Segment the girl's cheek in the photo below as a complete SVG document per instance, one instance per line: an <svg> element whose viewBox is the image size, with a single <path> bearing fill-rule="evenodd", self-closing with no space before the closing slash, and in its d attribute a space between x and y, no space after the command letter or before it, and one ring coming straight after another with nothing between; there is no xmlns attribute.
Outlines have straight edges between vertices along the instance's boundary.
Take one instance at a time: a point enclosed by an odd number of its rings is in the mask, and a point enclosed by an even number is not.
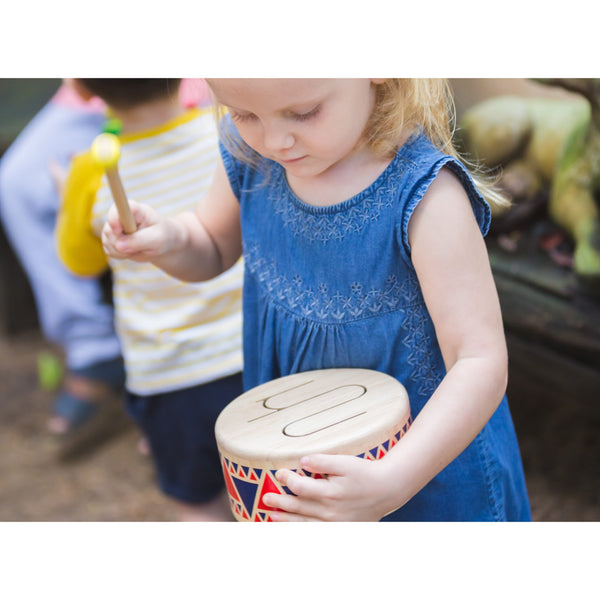
<svg viewBox="0 0 600 600"><path fill-rule="evenodd" d="M240 134L244 142L254 150L260 153L260 146L258 138L256 135L247 134L240 131Z"/></svg>

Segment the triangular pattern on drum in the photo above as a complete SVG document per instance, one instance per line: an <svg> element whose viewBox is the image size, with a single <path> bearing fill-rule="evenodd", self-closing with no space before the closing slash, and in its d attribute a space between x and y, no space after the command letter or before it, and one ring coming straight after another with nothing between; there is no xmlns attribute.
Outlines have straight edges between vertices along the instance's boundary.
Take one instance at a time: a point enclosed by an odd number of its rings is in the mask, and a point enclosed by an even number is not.
<svg viewBox="0 0 600 600"><path fill-rule="evenodd" d="M229 474L226 461L223 461L223 471L225 483L227 490L229 494L232 499L239 502L240 500L238 493L233 483Z"/></svg>
<svg viewBox="0 0 600 600"><path fill-rule="evenodd" d="M376 447L371 449L367 452L365 452L365 458L368 460L373 460L377 458L377 454L378 448Z"/></svg>
<svg viewBox="0 0 600 600"><path fill-rule="evenodd" d="M262 500L263 495L267 493L272 493L281 494L281 491L277 485L271 477L269 472L265 472L264 480L260 490L260 496L259 501L257 505L257 510L264 510L268 511L272 510L270 506L265 505Z"/></svg>
<svg viewBox="0 0 600 600"><path fill-rule="evenodd" d="M257 492L259 488L258 484L249 481L245 481L238 479L234 479L236 488L241 498L243 504L248 512L252 512Z"/></svg>
<svg viewBox="0 0 600 600"><path fill-rule="evenodd" d="M287 494L290 495L295 496L295 494L286 486L282 486L283 491Z"/></svg>
<svg viewBox="0 0 600 600"><path fill-rule="evenodd" d="M323 475L319 473L314 473L305 469L300 469L295 471L301 476L306 476L315 479L319 479L323 478Z"/></svg>
<svg viewBox="0 0 600 600"><path fill-rule="evenodd" d="M230 503L234 514L245 520L264 521L272 521L271 516L273 509L262 502L262 498L265 493L288 494L293 495L290 489L278 483L274 476L275 471L248 467L232 461L221 455L223 471L226 487L230 497ZM410 427L413 419L409 419L393 437L368 451L358 455L358 459L375 460L383 458L400 440ZM323 477L323 475L299 469L297 473L317 479ZM256 502L256 510L252 511Z"/></svg>

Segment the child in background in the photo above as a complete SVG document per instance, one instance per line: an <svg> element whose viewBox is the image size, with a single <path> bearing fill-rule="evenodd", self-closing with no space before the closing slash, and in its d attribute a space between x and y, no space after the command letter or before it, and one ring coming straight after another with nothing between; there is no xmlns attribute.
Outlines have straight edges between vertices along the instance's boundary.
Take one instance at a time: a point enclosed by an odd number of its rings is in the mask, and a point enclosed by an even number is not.
<svg viewBox="0 0 600 600"><path fill-rule="evenodd" d="M81 278L67 272L56 254L54 232L59 202L59 194L51 168L66 170L73 154L88 148L106 121L105 105L97 97L84 102L72 88L69 80L64 80L52 98L24 129L3 156L0 165L0 217L9 240L28 278L35 300L40 328L46 339L58 346L64 355L65 374L55 400L52 414L48 421L48 429L58 439L60 451L74 451L106 426L120 408L120 396L124 380L124 372L119 341L114 329L112 308L104 297L101 282L95 278Z"/></svg>
<svg viewBox="0 0 600 600"><path fill-rule="evenodd" d="M83 445L99 439L99 429L112 428L116 411L121 409L120 398L124 382L124 371L119 341L114 329L112 307L104 297L102 282L96 278L76 276L66 270L56 253L54 234L59 203L59 191L54 175L60 182L74 154L87 150L106 122L106 104L96 96L85 100L74 90L72 79L64 79L53 96L21 133L2 157L0 164L0 218L12 247L21 262L34 296L41 330L46 339L57 345L62 352L65 365L65 375L55 400L53 412L48 421L48 430L56 436L61 451L74 452ZM184 107L205 106L210 102L206 82L200 79L184 79L179 90L179 101Z"/></svg>
<svg viewBox="0 0 600 600"><path fill-rule="evenodd" d="M232 519L223 493L224 487L214 435L214 421L224 406L241 393L241 288L243 269L240 260L215 279L201 284L184 283L168 276L152 265L106 259L99 236L112 198L106 179L87 152L74 158L67 181L57 227L58 252L68 269L81 276L94 276L111 266L116 326L121 341L126 373L126 407L147 437L162 492L178 501L181 520L215 520ZM177 100L180 79L79 79L74 82L83 97L95 95L103 99L122 124L119 170L125 190L167 217L192 209L202 198L209 187L218 157L217 133L211 109L185 109Z"/></svg>
<svg viewBox="0 0 600 600"><path fill-rule="evenodd" d="M490 208L451 145L450 114L451 99L444 80L301 79L297 80L219 79L207 80L217 100L230 114L222 119L221 159L212 188L194 211L166 219L144 205L131 201L139 231L126 236L113 206L102 234L105 251L114 258L151 262L175 276L189 280L207 280L235 263L243 249L245 267L244 298L244 381L246 389L278 377L307 370L342 367L369 368L394 376L407 388L414 422L406 435L380 461L369 461L349 456L310 455L301 460L302 469L327 476L317 480L282 468L276 477L296 495L266 494L262 500L276 510L273 520L368 520L453 521L530 520L530 511L518 445L506 398L507 355L500 309L483 238L490 224ZM490 203L501 200L483 185Z"/></svg>

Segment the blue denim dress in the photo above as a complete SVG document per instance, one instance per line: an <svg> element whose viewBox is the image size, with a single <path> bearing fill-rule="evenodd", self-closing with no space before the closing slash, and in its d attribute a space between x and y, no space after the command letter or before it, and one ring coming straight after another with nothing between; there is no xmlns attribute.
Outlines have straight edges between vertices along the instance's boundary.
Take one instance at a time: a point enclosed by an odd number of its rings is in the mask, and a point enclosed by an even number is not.
<svg viewBox="0 0 600 600"><path fill-rule="evenodd" d="M462 163L442 153L425 137L419 134L407 142L376 181L354 197L333 206L319 207L308 205L294 195L287 183L283 167L269 161L266 174L235 158L222 144L221 152L232 189L240 202L245 271L244 292L244 386L248 389L275 378L307 370L345 367L374 369L395 376L407 389L414 419L445 376L445 366L412 262L407 232L411 215L443 165L460 177L483 235L490 224L490 209L477 190ZM484 521L527 520L531 518L520 453L506 398L472 444L403 507L383 520L402 521Z"/></svg>

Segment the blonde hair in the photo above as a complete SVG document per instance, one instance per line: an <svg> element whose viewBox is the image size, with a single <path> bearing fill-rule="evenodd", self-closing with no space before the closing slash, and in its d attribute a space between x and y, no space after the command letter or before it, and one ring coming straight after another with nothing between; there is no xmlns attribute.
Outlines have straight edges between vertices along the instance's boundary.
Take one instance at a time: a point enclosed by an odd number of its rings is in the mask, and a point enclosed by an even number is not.
<svg viewBox="0 0 600 600"><path fill-rule="evenodd" d="M421 131L443 152L460 160L469 170L478 189L494 209L508 206L509 202L495 187L489 175L478 166L459 155L453 144L454 129L456 120L453 96L449 83L444 79L415 79L385 79L375 87L375 104L363 134L363 141L376 155L392 158L403 144L413 135ZM214 108L219 127L219 133L223 142L234 156L261 170L265 169L266 161L257 153L244 143L235 130L225 125L226 120L222 119L226 112L224 107L215 103Z"/></svg>
<svg viewBox="0 0 600 600"><path fill-rule="evenodd" d="M228 111L226 107L215 100L213 95L213 113L217 122L217 126L219 138L230 153L236 158L244 162L257 169L267 176L266 184L268 180L268 163L262 156L245 143L238 133L234 125L224 118Z"/></svg>
<svg viewBox="0 0 600 600"><path fill-rule="evenodd" d="M469 170L478 189L494 209L508 206L509 202L495 187L491 177L479 166L459 155L453 144L455 130L456 116L453 95L448 81L444 79L386 79L376 86L376 95L375 106L365 130L365 142L372 151L381 156L392 157L411 135L421 131L443 152L461 161Z"/></svg>

